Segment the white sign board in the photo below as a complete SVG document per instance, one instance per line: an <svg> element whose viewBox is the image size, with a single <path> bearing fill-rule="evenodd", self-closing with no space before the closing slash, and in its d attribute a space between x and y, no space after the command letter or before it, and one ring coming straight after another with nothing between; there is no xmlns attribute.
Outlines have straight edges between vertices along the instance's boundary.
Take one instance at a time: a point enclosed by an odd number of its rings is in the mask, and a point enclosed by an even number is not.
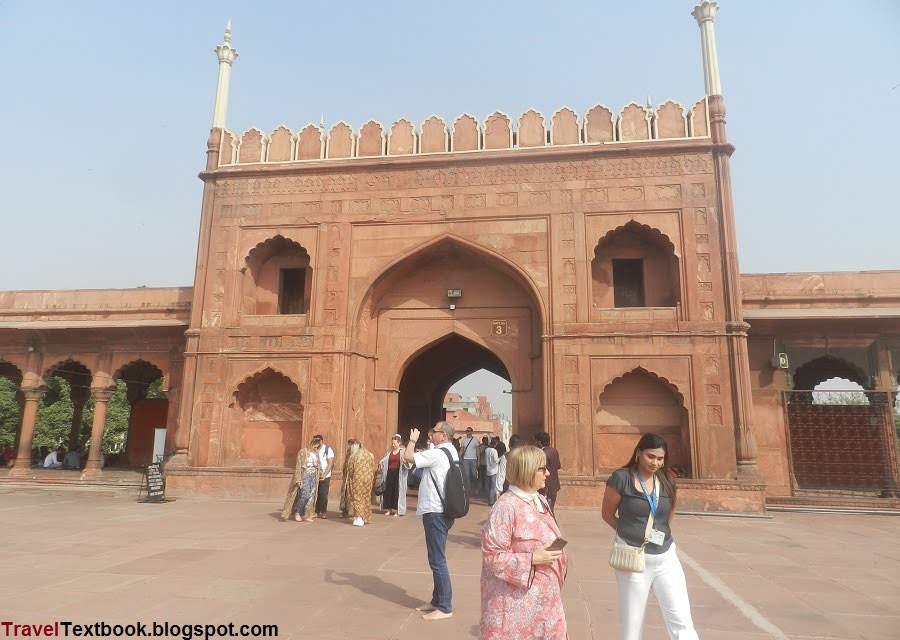
<svg viewBox="0 0 900 640"><path fill-rule="evenodd" d="M152 458L150 462L153 463L162 462L164 457L166 430L165 428L156 428L154 431L154 441Z"/></svg>

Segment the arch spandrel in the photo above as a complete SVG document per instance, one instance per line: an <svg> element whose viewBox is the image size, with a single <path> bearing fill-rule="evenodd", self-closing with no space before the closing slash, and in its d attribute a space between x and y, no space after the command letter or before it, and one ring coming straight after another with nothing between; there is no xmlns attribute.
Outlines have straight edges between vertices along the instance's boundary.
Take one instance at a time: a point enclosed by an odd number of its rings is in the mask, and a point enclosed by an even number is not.
<svg viewBox="0 0 900 640"><path fill-rule="evenodd" d="M363 317L366 310L372 310L371 302L379 285L396 273L399 267L408 261L426 255L428 251L437 247L444 243L452 243L477 254L486 260L495 262L505 274L521 285L528 294L540 315L539 324L542 332L546 333L549 321L545 300L533 277L522 267L501 254L486 247L456 235L447 233L429 239L412 246L401 252L368 275L364 280L360 279L352 292L349 308L353 310L353 335L357 334L360 325L364 324Z"/></svg>

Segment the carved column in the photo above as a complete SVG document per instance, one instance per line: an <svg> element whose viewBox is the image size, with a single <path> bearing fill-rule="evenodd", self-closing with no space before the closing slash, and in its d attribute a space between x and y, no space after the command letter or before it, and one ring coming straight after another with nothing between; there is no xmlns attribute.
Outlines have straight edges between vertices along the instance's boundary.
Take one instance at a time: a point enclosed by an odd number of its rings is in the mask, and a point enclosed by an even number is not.
<svg viewBox="0 0 900 640"><path fill-rule="evenodd" d="M102 473L101 456L101 448L106 422L108 403L114 392L115 388L93 389L95 403L88 459L82 476L95 476Z"/></svg>
<svg viewBox="0 0 900 640"><path fill-rule="evenodd" d="M14 466L10 472L10 476L24 476L29 475L32 461L32 443L39 402L47 387L42 387L26 388L21 389L25 401L22 413L22 423L16 460Z"/></svg>
<svg viewBox="0 0 900 640"><path fill-rule="evenodd" d="M691 14L697 22L701 32L701 40L705 86L706 96L722 95L719 77L718 62L713 22L718 10L718 6L716 2L708 0L704 0L696 6Z"/></svg>
<svg viewBox="0 0 900 640"><path fill-rule="evenodd" d="M226 125L226 119L231 67L238 54L231 46L231 24L229 19L224 36L224 42L215 49L219 62L219 69L215 101L212 127L224 129Z"/></svg>

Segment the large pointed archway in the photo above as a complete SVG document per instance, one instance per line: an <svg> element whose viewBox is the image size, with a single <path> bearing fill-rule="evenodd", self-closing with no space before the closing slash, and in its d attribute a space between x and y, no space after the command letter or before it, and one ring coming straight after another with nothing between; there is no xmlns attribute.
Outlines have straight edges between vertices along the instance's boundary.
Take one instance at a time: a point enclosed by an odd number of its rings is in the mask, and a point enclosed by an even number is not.
<svg viewBox="0 0 900 640"><path fill-rule="evenodd" d="M450 334L434 343L416 355L406 368L400 382L398 404L398 432L406 438L411 428L416 427L423 431L443 418L443 400L447 392L454 383L474 372L483 369L511 382L507 368L497 355L484 347L458 334Z"/></svg>
<svg viewBox="0 0 900 640"><path fill-rule="evenodd" d="M543 306L534 282L521 267L489 249L457 237L446 236L429 241L397 259L372 278L359 306L353 342L357 352L350 372L348 437L361 437L376 447L384 446L392 433L407 434L411 427L428 427L441 418L442 397L456 381L482 368L510 381L512 388L513 430L528 437L544 428L546 413L543 396L544 364L542 350Z"/></svg>

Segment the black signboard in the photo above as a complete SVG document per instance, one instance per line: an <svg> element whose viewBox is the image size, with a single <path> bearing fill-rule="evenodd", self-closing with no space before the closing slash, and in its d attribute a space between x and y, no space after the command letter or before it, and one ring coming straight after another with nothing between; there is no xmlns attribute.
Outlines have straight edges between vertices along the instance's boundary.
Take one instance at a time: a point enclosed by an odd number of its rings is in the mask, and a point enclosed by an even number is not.
<svg viewBox="0 0 900 640"><path fill-rule="evenodd" d="M160 463L151 463L144 466L144 476L146 480L146 487L147 495L146 502L165 502L165 485Z"/></svg>

